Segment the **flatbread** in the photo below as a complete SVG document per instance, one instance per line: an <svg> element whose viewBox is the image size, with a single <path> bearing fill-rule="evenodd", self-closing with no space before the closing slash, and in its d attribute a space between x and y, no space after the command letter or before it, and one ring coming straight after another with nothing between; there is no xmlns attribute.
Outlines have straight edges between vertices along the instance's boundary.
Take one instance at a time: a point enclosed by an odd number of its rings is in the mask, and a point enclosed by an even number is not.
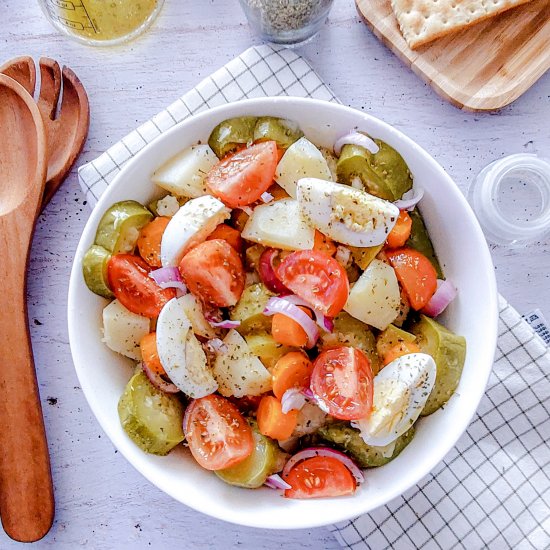
<svg viewBox="0 0 550 550"><path fill-rule="evenodd" d="M435 39L461 29L469 27L484 19L491 17L511 8L524 4L531 0L391 0L391 4L403 35L412 50Z"/></svg>

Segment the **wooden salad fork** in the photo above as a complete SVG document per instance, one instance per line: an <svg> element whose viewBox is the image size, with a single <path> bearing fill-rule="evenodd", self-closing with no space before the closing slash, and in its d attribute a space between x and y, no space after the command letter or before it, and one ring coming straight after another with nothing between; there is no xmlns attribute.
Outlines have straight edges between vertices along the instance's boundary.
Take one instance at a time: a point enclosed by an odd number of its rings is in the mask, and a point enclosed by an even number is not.
<svg viewBox="0 0 550 550"><path fill-rule="evenodd" d="M41 82L39 95L37 102L46 130L48 142L48 169L42 209L46 206L70 171L85 142L89 128L89 104L87 95L83 85L73 71L64 65L62 70L56 60L42 57L39 62ZM0 67L0 72L9 76L21 84L32 97L36 84L36 68L34 60L28 56L22 56L9 61ZM62 86L62 99L58 106Z"/></svg>
<svg viewBox="0 0 550 550"><path fill-rule="evenodd" d="M0 317L0 337L4 350L0 365L0 514L6 534L17 541L30 542L42 538L51 527L54 515L54 499L48 450L31 346L26 305L26 276L28 256L36 219L41 207L47 171L47 135L40 111L32 97L21 84L0 73L0 259L0 281L2 281L3 311Z"/></svg>

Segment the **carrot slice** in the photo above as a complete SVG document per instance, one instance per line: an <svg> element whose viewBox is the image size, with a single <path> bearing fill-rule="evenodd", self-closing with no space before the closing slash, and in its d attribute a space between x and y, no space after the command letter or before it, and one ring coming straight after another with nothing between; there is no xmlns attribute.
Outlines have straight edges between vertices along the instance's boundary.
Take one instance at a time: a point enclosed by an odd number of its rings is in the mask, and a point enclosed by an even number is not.
<svg viewBox="0 0 550 550"><path fill-rule="evenodd" d="M437 274L435 269L429 259L418 251L411 248L399 248L399 249L387 251L386 256L394 269L398 280L407 296L412 308L417 311L422 309L429 301L435 292L437 287Z"/></svg>
<svg viewBox="0 0 550 550"><path fill-rule="evenodd" d="M168 217L157 217L142 228L137 242L137 246L141 257L152 267L161 267L160 252L162 236L170 220Z"/></svg>
<svg viewBox="0 0 550 550"><path fill-rule="evenodd" d="M386 243L387 242L388 247L394 249L404 246L411 233L412 223L412 219L406 211L401 211L394 226L388 235Z"/></svg>
<svg viewBox="0 0 550 550"><path fill-rule="evenodd" d="M167 375L160 361L157 348L156 337L156 333L152 332L143 337L140 342L140 348L143 361L150 370L160 375Z"/></svg>
<svg viewBox="0 0 550 550"><path fill-rule="evenodd" d="M300 388L308 386L313 368L312 363L304 352L289 352L280 358L275 365L272 372L273 380L273 392L277 398L281 399L286 390L295 387Z"/></svg>
<svg viewBox="0 0 550 550"><path fill-rule="evenodd" d="M319 231L315 229L314 239L314 243L313 250L316 250L324 252L331 256L336 252L336 246L332 240Z"/></svg>
<svg viewBox="0 0 550 550"><path fill-rule="evenodd" d="M222 239L228 242L236 251L240 253L242 251L243 243L239 230L233 228L226 224L219 224L214 230L208 237L207 240Z"/></svg>
<svg viewBox="0 0 550 550"><path fill-rule="evenodd" d="M273 316L272 323L272 335L275 341L284 345L298 347L302 347L306 345L308 341L308 337L307 334L300 324L284 314L277 313ZM311 312L307 308L299 306L311 319L312 316Z"/></svg>
<svg viewBox="0 0 550 550"><path fill-rule="evenodd" d="M383 358L383 362L384 366L390 363L394 360L398 358L407 354L416 353L420 353L420 348L416 343L412 342L401 341L394 346L389 349Z"/></svg>
<svg viewBox="0 0 550 550"><path fill-rule="evenodd" d="M282 411L282 406L280 401L272 396L267 395L262 398L257 411L257 416L258 428L261 434L278 440L284 440L289 438L296 427L298 410L292 410L285 414Z"/></svg>

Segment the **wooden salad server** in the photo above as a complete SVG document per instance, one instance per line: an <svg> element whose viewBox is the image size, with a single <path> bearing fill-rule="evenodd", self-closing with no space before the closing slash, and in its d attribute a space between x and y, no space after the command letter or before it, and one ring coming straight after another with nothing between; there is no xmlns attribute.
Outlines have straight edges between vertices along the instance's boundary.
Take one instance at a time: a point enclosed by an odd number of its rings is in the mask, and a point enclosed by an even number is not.
<svg viewBox="0 0 550 550"><path fill-rule="evenodd" d="M42 538L51 527L54 515L54 499L48 451L28 326L26 299L26 280L27 262L36 218L41 206L47 171L47 136L39 109L32 97L19 83L0 73L0 280L2 284L2 314L0 318L0 341L4 349L0 365L0 515L6 533L16 541L31 542Z"/></svg>
<svg viewBox="0 0 550 550"><path fill-rule="evenodd" d="M47 133L48 143L48 169L42 209L45 207L66 177L82 149L89 130L89 104L87 95L83 85L73 71L66 67L61 70L57 61L49 58L40 58L39 65L41 81L39 97L37 101ZM36 66L32 57L24 56L9 61L0 67L0 72L19 82L30 94L34 94L36 83ZM58 106L62 84L62 99Z"/></svg>

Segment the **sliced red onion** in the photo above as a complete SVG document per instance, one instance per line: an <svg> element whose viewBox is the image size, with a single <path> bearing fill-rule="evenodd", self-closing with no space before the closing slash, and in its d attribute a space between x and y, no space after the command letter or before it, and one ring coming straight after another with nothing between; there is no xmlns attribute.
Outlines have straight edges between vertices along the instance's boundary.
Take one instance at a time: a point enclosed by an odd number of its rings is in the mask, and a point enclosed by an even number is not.
<svg viewBox="0 0 550 550"><path fill-rule="evenodd" d="M426 306L422 310L422 312L431 317L436 317L441 314L452 301L453 301L457 294L457 290L451 281L447 280L437 280L437 287L436 291Z"/></svg>
<svg viewBox="0 0 550 550"><path fill-rule="evenodd" d="M306 398L301 389L299 388L288 388L284 393L281 399L282 411L285 414L292 410L301 410L306 402Z"/></svg>
<svg viewBox="0 0 550 550"><path fill-rule="evenodd" d="M366 135L357 131L352 131L337 139L335 143L333 148L335 154L339 156L344 145L349 144L355 145L363 147L373 154L378 153L379 149L378 145L369 137Z"/></svg>
<svg viewBox="0 0 550 550"><path fill-rule="evenodd" d="M152 384L159 389L167 393L177 393L180 391L179 388L172 383L167 381L163 379L161 375L153 371L147 366L145 362L141 362L141 366L147 377Z"/></svg>
<svg viewBox="0 0 550 550"><path fill-rule="evenodd" d="M326 316L320 312L314 309L314 313L316 317L316 321L319 326L323 331L327 332L332 333L334 329L334 323L332 319Z"/></svg>
<svg viewBox="0 0 550 550"><path fill-rule="evenodd" d="M298 452L292 456L286 463L282 472L282 477L286 478L294 466L300 462L307 459L319 456L330 457L337 459L346 466L359 484L364 482L364 476L362 471L352 459L344 453L328 447L311 447Z"/></svg>
<svg viewBox="0 0 550 550"><path fill-rule="evenodd" d="M265 315L269 316L280 313L290 318L299 324L307 334L308 340L306 347L309 349L314 347L319 337L319 332L315 321L312 320L307 314L285 298L278 298L274 297L270 298L263 312Z"/></svg>
<svg viewBox="0 0 550 550"><path fill-rule="evenodd" d="M214 353L218 354L219 353L224 353L228 351L227 345L220 339L218 338L214 338L209 340L205 344L208 349Z"/></svg>
<svg viewBox="0 0 550 550"><path fill-rule="evenodd" d="M278 294L286 293L290 292L277 276L275 270L273 263L279 254L279 250L272 248L267 248L261 255L259 260L258 271L263 282L269 290Z"/></svg>
<svg viewBox="0 0 550 550"><path fill-rule="evenodd" d="M314 309L312 305L305 300L293 294L284 296L284 299L293 304L297 306L307 307L312 310L315 315L316 321L319 326L323 331L328 332L332 332L334 328L334 323L332 319L326 316L319 311Z"/></svg>
<svg viewBox="0 0 550 550"><path fill-rule="evenodd" d="M214 322L210 323L212 327L218 328L229 329L237 328L241 323L241 321L237 320L234 321L230 320L224 320L220 322Z"/></svg>
<svg viewBox="0 0 550 550"><path fill-rule="evenodd" d="M413 210L423 197L424 195L424 189L418 186L412 186L414 187L405 193L404 193L400 200L394 201L394 205L398 207L401 210L405 210L409 211Z"/></svg>
<svg viewBox="0 0 550 550"><path fill-rule="evenodd" d="M310 387L302 389L302 392L307 399L312 401L316 401L316 399Z"/></svg>
<svg viewBox="0 0 550 550"><path fill-rule="evenodd" d="M171 288L175 288L180 291L182 296L187 293L187 288L183 282L181 275L177 267L163 267L150 272L149 275L162 289Z"/></svg>
<svg viewBox="0 0 550 550"><path fill-rule="evenodd" d="M293 488L289 484L282 479L280 475L274 474L267 478L264 484L268 487L273 489L284 490Z"/></svg>
<svg viewBox="0 0 550 550"><path fill-rule="evenodd" d="M205 318L211 326L212 325L223 321L223 316L222 312L220 308L208 307L209 308L204 308L203 313Z"/></svg>
<svg viewBox="0 0 550 550"><path fill-rule="evenodd" d="M265 203L268 203L274 200L274 196L270 193L266 191L267 192L262 193L261 197L260 195L261 200Z"/></svg>

